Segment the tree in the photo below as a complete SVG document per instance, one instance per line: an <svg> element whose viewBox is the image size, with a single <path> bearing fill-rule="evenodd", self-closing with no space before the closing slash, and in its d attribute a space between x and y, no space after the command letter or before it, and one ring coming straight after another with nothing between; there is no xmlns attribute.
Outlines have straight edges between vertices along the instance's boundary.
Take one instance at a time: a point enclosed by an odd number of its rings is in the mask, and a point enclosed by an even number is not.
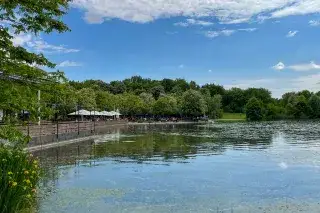
<svg viewBox="0 0 320 213"><path fill-rule="evenodd" d="M320 97L316 95L312 95L309 100L308 103L309 109L310 107L310 112L309 114L310 118L320 118Z"/></svg>
<svg viewBox="0 0 320 213"><path fill-rule="evenodd" d="M286 107L289 102L289 101L291 97L296 95L296 93L294 92L291 92L283 94L280 102L282 103L282 106Z"/></svg>
<svg viewBox="0 0 320 213"><path fill-rule="evenodd" d="M174 80L170 79L165 79L167 78L163 79L161 82L162 87L163 86L166 93L170 93L175 85L175 84Z"/></svg>
<svg viewBox="0 0 320 213"><path fill-rule="evenodd" d="M207 89L210 91L210 94L213 98L214 95L219 94L223 96L225 93L226 92L224 88L223 87L223 86L212 84L207 84L203 86L202 87L202 88Z"/></svg>
<svg viewBox="0 0 320 213"><path fill-rule="evenodd" d="M165 90L163 86L162 85L158 85L158 86L153 87L150 92L151 92L155 100L158 100L161 94L165 94Z"/></svg>
<svg viewBox="0 0 320 213"><path fill-rule="evenodd" d="M297 119L306 117L309 113L309 108L305 96L301 95L294 95L290 97L288 101L287 108L286 106L288 116L292 116Z"/></svg>
<svg viewBox="0 0 320 213"><path fill-rule="evenodd" d="M271 102L272 101L271 92L269 90L262 88L249 88L244 91L244 95L246 99L246 103L250 98L255 97L260 100L265 104L267 104Z"/></svg>
<svg viewBox="0 0 320 213"><path fill-rule="evenodd" d="M61 21L61 17L65 14L68 8L68 1L54 0L43 1L39 0L29 0L27 1L19 0L11 1L7 0L0 3L0 22L5 24L0 26L0 69L1 73L0 84L1 96L7 96L0 98L0 105L7 115L13 115L23 110L27 110L31 112L35 115L39 106L36 100L36 91L42 87L42 81L49 78L48 73L36 67L43 66L52 68L56 65L46 59L43 54L38 54L32 53L20 46L14 46L12 40L13 34L28 33L36 34L41 32L50 33L54 31L61 33L69 30L67 26Z"/></svg>
<svg viewBox="0 0 320 213"><path fill-rule="evenodd" d="M194 117L204 115L204 114L206 111L207 106L204 99L199 91L193 90L189 90L185 92L184 93L182 97L182 111L183 115L188 116Z"/></svg>
<svg viewBox="0 0 320 213"><path fill-rule="evenodd" d="M309 99L312 95L312 93L311 92L307 90L303 90L303 91L298 92L298 95L300 95L304 96L306 100L310 100Z"/></svg>
<svg viewBox="0 0 320 213"><path fill-rule="evenodd" d="M120 112L121 110L122 114L132 116L141 114L142 112L143 104L144 106L143 102L139 96L130 93L126 93L122 95L122 101L120 107Z"/></svg>
<svg viewBox="0 0 320 213"><path fill-rule="evenodd" d="M142 113L147 114L152 114L153 104L154 106L155 100L152 95L153 94L147 93L142 93L141 92L140 97L143 103L142 112Z"/></svg>
<svg viewBox="0 0 320 213"><path fill-rule="evenodd" d="M110 92L114 94L121 94L125 92L126 90L126 86L123 82L119 81L112 81L111 83L110 81L109 90Z"/></svg>
<svg viewBox="0 0 320 213"><path fill-rule="evenodd" d="M272 120L283 119L285 116L285 108L280 105L281 106L274 104L276 103L269 103L269 105L268 103L266 107L265 118L267 120Z"/></svg>
<svg viewBox="0 0 320 213"><path fill-rule="evenodd" d="M245 107L246 117L248 121L261 121L263 118L263 105L261 101L254 97L252 97L248 102Z"/></svg>
<svg viewBox="0 0 320 213"><path fill-rule="evenodd" d="M116 105L115 101L116 101L115 95L112 94L108 92L103 91L99 91L97 92L96 93L96 100L97 108L102 111L109 111L114 110L114 109Z"/></svg>
<svg viewBox="0 0 320 213"><path fill-rule="evenodd" d="M96 95L94 90L90 88L84 88L78 91L77 92L78 106L79 104L81 108L91 111L93 111L97 109L96 100Z"/></svg>
<svg viewBox="0 0 320 213"><path fill-rule="evenodd" d="M199 85L196 85L198 84L194 81L191 81L190 84L190 89L195 90L199 89Z"/></svg>
<svg viewBox="0 0 320 213"><path fill-rule="evenodd" d="M189 83L184 79L176 79L175 81L175 85L179 87L183 92L189 89L190 89Z"/></svg>
<svg viewBox="0 0 320 213"><path fill-rule="evenodd" d="M223 114L222 107L222 96L218 94L217 95L213 95L215 96L209 100L208 105L208 116L211 118L216 119L222 117L222 112Z"/></svg>
<svg viewBox="0 0 320 213"><path fill-rule="evenodd" d="M233 88L231 89L226 91L223 97L223 101L224 111L229 112L238 113L242 113L244 110L245 104L247 103L244 91L242 89L238 88Z"/></svg>
<svg viewBox="0 0 320 213"><path fill-rule="evenodd" d="M155 115L167 116L176 115L178 110L177 105L177 101L174 97L170 96L166 95L168 96L163 96L158 99L155 103L153 107L153 111Z"/></svg>

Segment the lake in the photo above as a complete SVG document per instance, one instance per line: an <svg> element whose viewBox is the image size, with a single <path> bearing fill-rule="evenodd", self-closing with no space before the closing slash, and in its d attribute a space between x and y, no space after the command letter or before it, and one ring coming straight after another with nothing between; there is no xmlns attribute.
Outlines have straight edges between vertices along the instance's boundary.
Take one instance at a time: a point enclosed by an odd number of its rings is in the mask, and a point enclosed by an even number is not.
<svg viewBox="0 0 320 213"><path fill-rule="evenodd" d="M111 134L102 136L93 141L86 141L81 143L35 152L45 169L46 176L41 184L41 198L39 198L39 213L60 213L65 212L72 213L103 212L140 213L159 212L163 213L172 212L217 212L230 213L285 212L289 213L298 212L315 213L320 212L320 121L286 121L275 122L247 123L220 123L200 125L140 125L117 129Z"/></svg>

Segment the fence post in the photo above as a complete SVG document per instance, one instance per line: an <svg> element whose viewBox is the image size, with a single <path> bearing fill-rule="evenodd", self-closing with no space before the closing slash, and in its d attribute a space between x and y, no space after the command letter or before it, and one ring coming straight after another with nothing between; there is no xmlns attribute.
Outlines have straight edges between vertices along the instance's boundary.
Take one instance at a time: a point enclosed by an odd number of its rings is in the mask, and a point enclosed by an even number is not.
<svg viewBox="0 0 320 213"><path fill-rule="evenodd" d="M59 140L59 130L58 119L56 122L57 133L57 137L56 135L58 142Z"/></svg>

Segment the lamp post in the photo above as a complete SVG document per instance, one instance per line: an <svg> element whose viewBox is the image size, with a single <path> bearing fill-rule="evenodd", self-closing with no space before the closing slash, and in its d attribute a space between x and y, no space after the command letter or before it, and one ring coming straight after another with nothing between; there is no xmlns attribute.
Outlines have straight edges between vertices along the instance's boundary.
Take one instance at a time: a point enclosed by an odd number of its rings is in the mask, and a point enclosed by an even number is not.
<svg viewBox="0 0 320 213"><path fill-rule="evenodd" d="M95 108L93 108L94 110L93 122L94 126L93 133L95 133Z"/></svg>
<svg viewBox="0 0 320 213"><path fill-rule="evenodd" d="M57 136L56 136L58 140L59 138L59 129L58 120L58 116L57 112L58 104L53 104L52 106L55 111L55 118L56 126L57 132L56 130Z"/></svg>
<svg viewBox="0 0 320 213"><path fill-rule="evenodd" d="M78 136L80 134L80 130L79 121L79 111L81 107L79 104L77 104L76 109L76 110L78 114L77 122L78 128Z"/></svg>

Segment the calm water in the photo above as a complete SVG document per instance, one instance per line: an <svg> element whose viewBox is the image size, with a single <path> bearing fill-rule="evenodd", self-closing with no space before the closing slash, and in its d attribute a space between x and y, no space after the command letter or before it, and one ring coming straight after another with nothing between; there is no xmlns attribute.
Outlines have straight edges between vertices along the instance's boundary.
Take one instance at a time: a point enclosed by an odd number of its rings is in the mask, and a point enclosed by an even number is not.
<svg viewBox="0 0 320 213"><path fill-rule="evenodd" d="M220 123L208 125L184 125L138 126L115 130L112 134L102 136L96 140L43 151L35 153L47 168L47 175L43 183L42 197L39 201L39 213L52 213L119 212L123 213L170 212L237 212L286 212L290 213L297 212L316 213L320 212L320 122L302 122L228 123Z"/></svg>

